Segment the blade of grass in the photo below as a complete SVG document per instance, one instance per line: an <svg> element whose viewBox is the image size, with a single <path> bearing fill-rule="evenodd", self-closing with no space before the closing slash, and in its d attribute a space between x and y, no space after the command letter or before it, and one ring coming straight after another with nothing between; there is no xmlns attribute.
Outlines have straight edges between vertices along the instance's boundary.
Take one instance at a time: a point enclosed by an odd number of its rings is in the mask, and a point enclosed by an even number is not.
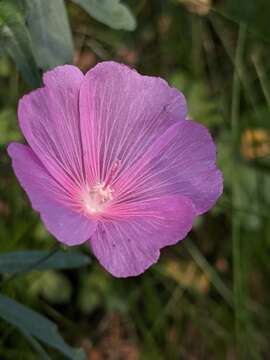
<svg viewBox="0 0 270 360"><path fill-rule="evenodd" d="M248 102L251 106L253 110L256 117L259 118L259 115L257 109L256 93L254 92L253 88L250 83L246 76L247 72L244 71L243 65L239 68L236 66L235 61L236 59L232 49L229 43L229 36L225 28L221 26L220 20L213 16L209 16L209 19L213 28L221 43L238 77L239 81L243 87L244 93Z"/></svg>
<svg viewBox="0 0 270 360"><path fill-rule="evenodd" d="M251 59L252 61L259 79L261 87L267 103L269 110L270 108L270 93L269 84L264 70L258 57L258 56L255 55L251 57Z"/></svg>
<svg viewBox="0 0 270 360"><path fill-rule="evenodd" d="M233 307L233 295L231 291L223 282L218 275L214 269L204 257L201 253L197 247L192 241L191 239L186 239L183 243L185 247L195 262L199 267L207 276L209 280L220 295L228 304L231 307Z"/></svg>
<svg viewBox="0 0 270 360"><path fill-rule="evenodd" d="M223 81L222 76L221 78L220 70L218 65L216 56L212 55L216 53L216 45L213 39L212 35L207 26L205 22L203 22L202 30L203 34L203 49L206 56L206 63L208 67L209 71L209 79L211 83L215 93L219 93L224 96L220 97L219 96L218 107L221 114L226 114L226 105L224 100L225 96L225 90L222 85ZM223 116L224 126L226 126L225 116Z"/></svg>
<svg viewBox="0 0 270 360"><path fill-rule="evenodd" d="M232 309L234 308L233 292L223 281L213 267L207 260L203 255L198 247L194 243L189 237L183 243L183 245L187 250L197 265L201 270L207 277L213 286L224 300L225 300ZM270 322L270 315L268 309L264 306L247 298L245 302L243 302L243 307L248 311L254 312L258 316L269 319ZM238 209L234 210L238 212Z"/></svg>
<svg viewBox="0 0 270 360"><path fill-rule="evenodd" d="M236 349L239 359L243 359L245 357L244 344L245 331L244 314L243 284L241 250L241 244L240 223L236 212L232 211L232 235L233 257L233 291L235 320L235 329ZM237 154L238 152L238 129L239 119L240 95L241 87L239 74L241 74L244 49L246 34L246 25L240 24L234 63L235 67L234 70L232 96L231 119L231 127L234 151L233 164L233 168L236 173L238 170ZM232 206L233 208L237 207L237 200L238 186L237 182L234 182L232 188Z"/></svg>

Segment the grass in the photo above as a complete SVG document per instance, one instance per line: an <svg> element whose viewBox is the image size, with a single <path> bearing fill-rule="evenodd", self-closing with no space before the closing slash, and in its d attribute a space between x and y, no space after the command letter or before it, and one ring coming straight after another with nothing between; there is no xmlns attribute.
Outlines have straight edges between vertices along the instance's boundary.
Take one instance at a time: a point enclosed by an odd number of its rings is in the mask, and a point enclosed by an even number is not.
<svg viewBox="0 0 270 360"><path fill-rule="evenodd" d="M244 350L245 342L245 327L244 316L245 300L243 297L243 283L241 249L241 224L236 212L232 211L232 232L233 254L233 275L234 287L233 291L234 295L235 329L237 353L239 359L245 359L245 354ZM235 68L233 80L232 99L231 122L233 145L234 143L233 171L238 172L238 163L237 159L238 149L239 114L240 104L240 92L241 90L239 77L242 72L242 65L246 33L246 26L241 24L239 28L239 33L235 56ZM238 195L238 185L236 181L232 187L232 208L237 207L238 203L237 199Z"/></svg>

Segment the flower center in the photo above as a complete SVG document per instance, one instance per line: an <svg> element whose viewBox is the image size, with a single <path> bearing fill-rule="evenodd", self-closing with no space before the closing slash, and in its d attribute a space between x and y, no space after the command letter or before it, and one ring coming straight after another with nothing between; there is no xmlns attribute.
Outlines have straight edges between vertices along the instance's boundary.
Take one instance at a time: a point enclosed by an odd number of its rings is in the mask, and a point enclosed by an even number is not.
<svg viewBox="0 0 270 360"><path fill-rule="evenodd" d="M85 212L92 215L97 214L103 212L108 202L113 199L113 194L114 190L112 189L110 185L119 167L120 161L116 160L112 165L109 172L105 179L105 181L101 183L99 182L90 189L87 189L83 195L82 198L83 207Z"/></svg>
<svg viewBox="0 0 270 360"><path fill-rule="evenodd" d="M85 211L90 214L96 214L102 212L105 208L107 202L113 198L112 193L113 195L113 190L109 187L111 186L104 187L104 183L98 183L90 190L85 193L82 199L83 204L84 208Z"/></svg>

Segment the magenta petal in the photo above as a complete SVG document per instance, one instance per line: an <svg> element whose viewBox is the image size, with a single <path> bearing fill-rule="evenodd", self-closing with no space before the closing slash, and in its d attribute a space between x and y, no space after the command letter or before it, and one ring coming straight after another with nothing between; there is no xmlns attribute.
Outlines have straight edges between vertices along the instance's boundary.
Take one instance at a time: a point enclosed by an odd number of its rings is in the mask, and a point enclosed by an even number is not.
<svg viewBox="0 0 270 360"><path fill-rule="evenodd" d="M11 143L8 148L8 152L11 158L14 171L19 180L21 185L29 196L33 208L40 213L42 219L47 228L58 240L67 245L78 245L88 240L96 228L96 223L90 219L80 215L62 204L61 201L66 197L65 189L52 178L32 150L27 146L15 143Z"/></svg>
<svg viewBox="0 0 270 360"><path fill-rule="evenodd" d="M79 106L79 89L84 76L77 67L66 65L60 66L51 71L47 72L44 76L45 87L34 91L22 98L19 103L18 113L20 125L27 142L40 160L53 177L59 181L68 182L66 181L81 183L84 177L80 129Z"/></svg>
<svg viewBox="0 0 270 360"><path fill-rule="evenodd" d="M103 266L113 275L117 277L137 276L158 260L160 254L159 250L165 246L174 244L185 237L190 230L195 216L195 209L192 203L189 199L182 196L164 196L164 197L136 204L137 214L129 217L120 221L105 221L100 223L96 231L91 238L90 245L93 252Z"/></svg>
<svg viewBox="0 0 270 360"><path fill-rule="evenodd" d="M170 194L177 194L185 196L192 200L196 208L198 214L204 213L213 206L221 194L223 189L223 180L221 172L217 169L216 162L216 147L207 129L201 125L191 120L175 123L152 145L140 160L131 168L125 171L115 185L116 190L119 192L118 197L118 203L133 201L134 196L137 200ZM131 193L133 198L128 199ZM118 204L113 205L117 208Z"/></svg>
<svg viewBox="0 0 270 360"><path fill-rule="evenodd" d="M102 62L87 73L83 81L80 92L81 129L87 175L90 183L97 179L104 180L105 176L115 161L120 160L120 166L119 170L136 162L155 140L171 125L176 121L185 119L187 114L186 102L184 96L177 90L168 86L164 80L155 77L143 76L124 65L112 62Z"/></svg>

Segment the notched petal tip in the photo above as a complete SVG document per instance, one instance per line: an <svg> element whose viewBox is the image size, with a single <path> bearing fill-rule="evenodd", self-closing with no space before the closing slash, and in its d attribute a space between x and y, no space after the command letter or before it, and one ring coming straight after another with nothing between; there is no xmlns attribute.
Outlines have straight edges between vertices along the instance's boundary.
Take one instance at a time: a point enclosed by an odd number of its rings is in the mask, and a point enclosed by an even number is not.
<svg viewBox="0 0 270 360"><path fill-rule="evenodd" d="M164 107L168 113L170 113L180 120L185 120L188 112L186 99L182 92L175 88L170 86L170 84L165 80L159 77L140 74L135 68L132 68L125 64L112 61L105 61L99 63L85 74L86 78L94 76L94 77L103 79L104 83L104 86L107 86L106 81L107 79L112 77L113 73L119 76L113 76L119 83L123 82L123 86L119 86L119 92L123 88L124 84L128 82L132 89L132 83L135 85L141 83L144 88L152 88L152 91L161 88L163 93L163 97L159 96L159 101L164 100L165 102ZM134 88L133 96L141 96L141 91L137 93L135 87Z"/></svg>
<svg viewBox="0 0 270 360"><path fill-rule="evenodd" d="M84 77L84 76L80 69L77 67L73 65L69 65L65 64L67 65L60 65L55 68L51 70L46 71L43 75L43 81L44 85L50 87L54 87L69 88L69 87L73 89L79 86L82 81Z"/></svg>

